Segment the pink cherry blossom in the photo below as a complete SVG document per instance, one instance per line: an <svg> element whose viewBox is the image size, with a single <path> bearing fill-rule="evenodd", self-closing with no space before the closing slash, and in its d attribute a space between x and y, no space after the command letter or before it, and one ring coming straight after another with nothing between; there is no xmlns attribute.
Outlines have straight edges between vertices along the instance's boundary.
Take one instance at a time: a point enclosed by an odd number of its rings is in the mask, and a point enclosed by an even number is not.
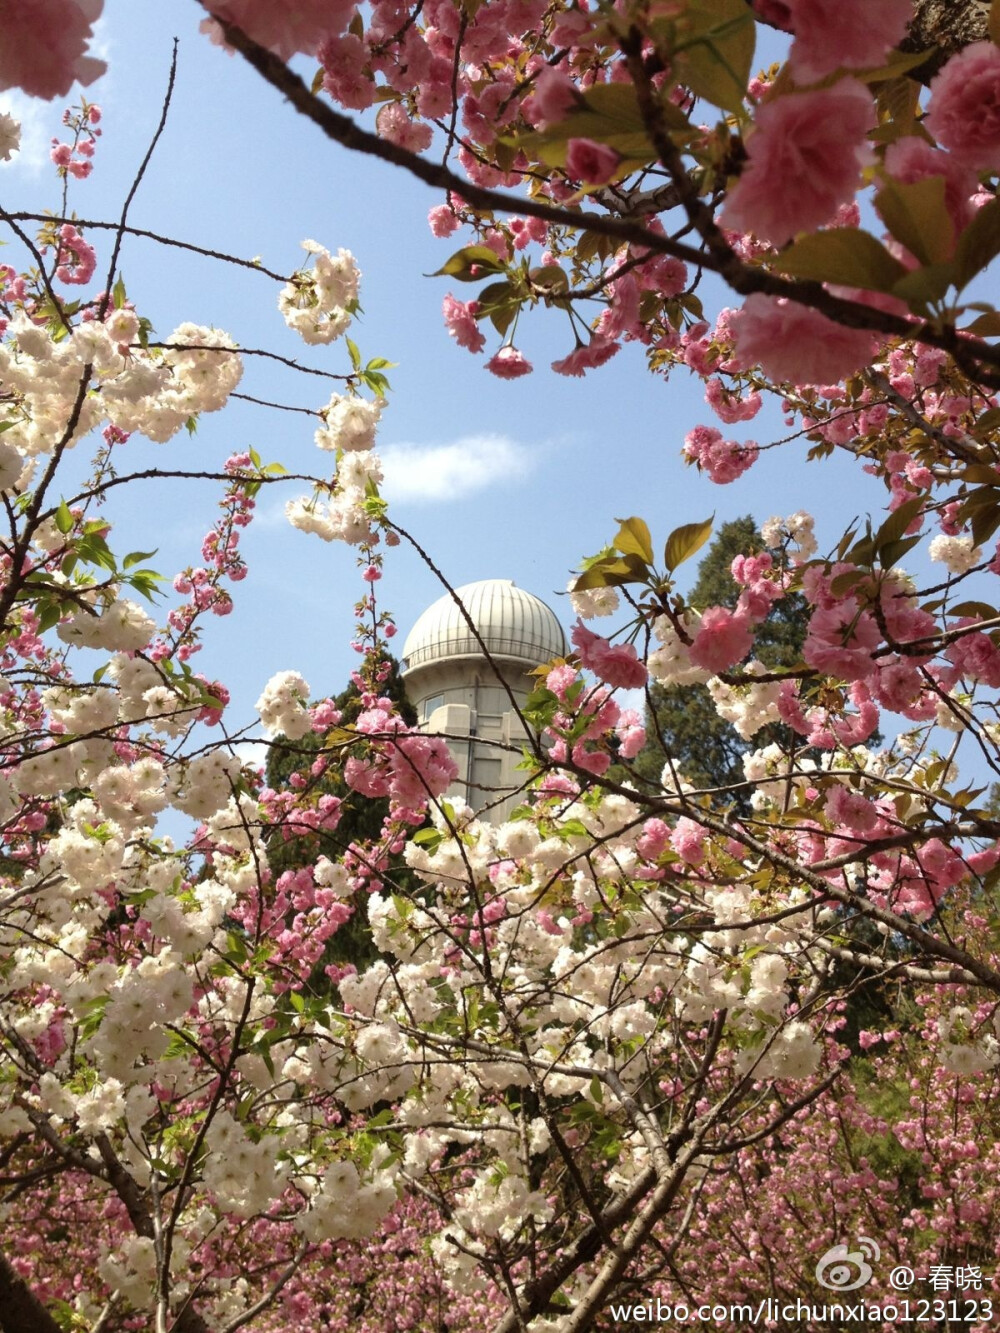
<svg viewBox="0 0 1000 1333"><path fill-rule="evenodd" d="M829 791L825 804L825 812L832 823L845 825L854 833L869 833L874 829L878 819L878 811L872 802L862 795L839 783Z"/></svg>
<svg viewBox="0 0 1000 1333"><path fill-rule="evenodd" d="M752 419L756 416L762 405L761 395L755 390L749 391L745 397L740 397L738 392L727 388L719 377L714 377L707 382L705 398L719 419L726 424L731 424Z"/></svg>
<svg viewBox="0 0 1000 1333"><path fill-rule="evenodd" d="M627 709L622 712L616 727L616 733L619 743L619 753L621 757L628 760L635 758L645 745L646 737L646 732L642 719L637 711L632 709Z"/></svg>
<svg viewBox="0 0 1000 1333"><path fill-rule="evenodd" d="M578 621L572 632L572 641L578 652L582 665L611 686L625 688L639 688L645 684L647 677L646 667L638 658L634 646L630 644L613 645L606 639L595 634Z"/></svg>
<svg viewBox="0 0 1000 1333"><path fill-rule="evenodd" d="M365 72L366 51L360 39L354 33L346 33L340 36L327 38L319 47L317 54L324 68L323 88L346 109L365 110L374 103L375 83Z"/></svg>
<svg viewBox="0 0 1000 1333"><path fill-rule="evenodd" d="M695 665L717 673L726 670L746 657L752 647L752 634L748 618L717 606L705 610L690 649L691 660Z"/></svg>
<svg viewBox="0 0 1000 1333"><path fill-rule="evenodd" d="M609 146L584 138L574 138L569 140L567 148L566 165L567 174L573 179L589 184L599 185L605 184L613 178L621 160L620 154Z"/></svg>
<svg viewBox="0 0 1000 1333"><path fill-rule="evenodd" d="M391 746L390 760L391 766L390 794L402 805L410 809L420 808L428 799L441 795L458 776L458 768L451 756L445 741L439 737L415 734L403 737Z"/></svg>
<svg viewBox="0 0 1000 1333"><path fill-rule="evenodd" d="M94 23L102 12L103 0L10 0L2 6L3 41L0 45L0 89L21 88L31 96L49 99L66 95L75 81L88 86L106 70L106 64L85 54Z"/></svg>
<svg viewBox="0 0 1000 1333"><path fill-rule="evenodd" d="M676 825L670 835L670 844L681 859L688 864L694 866L701 864L705 856L704 844L706 839L706 830L689 818L682 816L678 820Z"/></svg>
<svg viewBox="0 0 1000 1333"><path fill-rule="evenodd" d="M510 344L501 348L486 364L486 369L500 378L507 379L515 379L532 372L533 368L520 351Z"/></svg>
<svg viewBox="0 0 1000 1333"><path fill-rule="evenodd" d="M801 230L812 230L830 221L839 206L850 202L861 182L862 167L868 156L867 134L876 122L875 105L870 91L858 81L847 77L830 88L785 95L763 105L756 114L756 129L747 141L748 161L719 218L722 225L737 232L747 232L774 245L782 245Z"/></svg>
<svg viewBox="0 0 1000 1333"><path fill-rule="evenodd" d="M792 31L791 0L752 0L752 7L763 21L786 32Z"/></svg>
<svg viewBox="0 0 1000 1333"><path fill-rule="evenodd" d="M538 129L544 129L564 119L579 101L573 81L562 70L544 64L536 74L532 92L522 103L522 110L527 120Z"/></svg>
<svg viewBox="0 0 1000 1333"><path fill-rule="evenodd" d="M296 54L314 55L324 38L344 32L356 8L354 0L298 0L293 4L276 4L271 0L214 0L211 8L214 15L238 27L258 44L266 47L286 61ZM217 41L223 41L221 29L212 19L207 19L200 26Z"/></svg>
<svg viewBox="0 0 1000 1333"><path fill-rule="evenodd" d="M842 68L860 69L877 67L882 63L888 51L903 39L913 9L912 0L809 0L786 0L791 27L796 36L788 59L791 71L798 84L815 82Z"/></svg>
<svg viewBox="0 0 1000 1333"><path fill-rule="evenodd" d="M455 338L458 345L475 353L480 352L485 345L485 338L480 329L475 317L479 305L474 301L463 303L449 294L444 297L443 304L444 319L450 335Z"/></svg>
<svg viewBox="0 0 1000 1333"><path fill-rule="evenodd" d="M437 205L429 211L428 220L432 234L436 237L441 238L451 235L459 226L459 221L453 209L447 205Z"/></svg>
<svg viewBox="0 0 1000 1333"><path fill-rule="evenodd" d="M548 674L545 682L546 688L553 692L559 699L564 700L567 692L578 680L578 674L575 668L564 664L553 668Z"/></svg>
<svg viewBox="0 0 1000 1333"><path fill-rule="evenodd" d="M811 308L787 300L753 293L732 320L736 354L742 364L759 364L767 375L780 383L805 384L824 384L839 381L868 362L876 349L873 334L837 324Z"/></svg>
<svg viewBox="0 0 1000 1333"><path fill-rule="evenodd" d="M580 344L572 352L562 359L552 362L552 369L561 375L582 377L587 369L594 368L604 364L620 350L620 344L596 333L587 344Z"/></svg>
<svg viewBox="0 0 1000 1333"><path fill-rule="evenodd" d="M388 103L381 108L376 119L376 129L379 136L399 147L418 153L423 151L431 145L433 132L430 126L411 120L404 108L396 103Z"/></svg>
<svg viewBox="0 0 1000 1333"><path fill-rule="evenodd" d="M718 484L726 484L733 481L749 469L760 455L756 442L750 441L743 444L725 440L719 431L712 427L698 426L686 435L683 452L686 457L708 473L712 481Z"/></svg>
<svg viewBox="0 0 1000 1333"><path fill-rule="evenodd" d="M59 241L58 264L55 275L64 283L83 285L90 281L96 268L97 257L95 251L72 224L66 223L59 230Z"/></svg>
<svg viewBox="0 0 1000 1333"><path fill-rule="evenodd" d="M661 854L670 840L670 830L667 824L661 819L654 817L645 821L642 828L642 834L637 840L636 846L641 855L650 860L656 860Z"/></svg>
<svg viewBox="0 0 1000 1333"><path fill-rule="evenodd" d="M931 100L922 124L936 139L940 145L950 150L962 161L976 169L995 169L1000 167L1000 49L990 41L980 41L970 45L949 60L931 83Z"/></svg>
<svg viewBox="0 0 1000 1333"><path fill-rule="evenodd" d="M859 612L858 603L852 598L827 607L816 608L810 620L809 632L803 647L804 660L817 670L851 681L866 680L875 672L875 666L870 653L881 643L881 633L872 615L868 611Z"/></svg>

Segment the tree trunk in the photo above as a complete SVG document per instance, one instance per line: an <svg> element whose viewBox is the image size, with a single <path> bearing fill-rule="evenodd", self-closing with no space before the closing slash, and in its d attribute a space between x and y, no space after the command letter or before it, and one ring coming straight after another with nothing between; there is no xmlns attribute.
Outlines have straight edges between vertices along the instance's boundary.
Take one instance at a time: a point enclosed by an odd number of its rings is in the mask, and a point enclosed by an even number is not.
<svg viewBox="0 0 1000 1333"><path fill-rule="evenodd" d="M990 0L915 0L914 13L907 35L899 46L906 52L928 51L928 59L908 73L926 85L949 57L969 44L986 38ZM783 31L790 31L791 12L782 0L746 0L758 21ZM870 0L876 5L880 0Z"/></svg>
<svg viewBox="0 0 1000 1333"><path fill-rule="evenodd" d="M4 1254L0 1252L0 1330L4 1333L62 1333L61 1329L36 1297L28 1285L12 1268Z"/></svg>
<svg viewBox="0 0 1000 1333"><path fill-rule="evenodd" d="M951 56L969 44L987 37L987 23L990 7L989 0L917 0L914 18L909 27L908 35L901 44L901 49L910 52L929 51L928 60L909 72L911 76L926 84Z"/></svg>

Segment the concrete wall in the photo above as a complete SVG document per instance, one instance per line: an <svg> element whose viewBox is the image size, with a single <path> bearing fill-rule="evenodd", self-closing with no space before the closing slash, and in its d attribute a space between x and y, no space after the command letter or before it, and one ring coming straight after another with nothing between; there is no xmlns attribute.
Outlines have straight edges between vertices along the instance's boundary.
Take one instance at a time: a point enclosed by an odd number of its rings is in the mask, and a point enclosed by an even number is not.
<svg viewBox="0 0 1000 1333"><path fill-rule="evenodd" d="M419 714L419 723L423 730L446 737L460 774L451 792L485 814L491 822L500 823L522 799L519 789L527 774L517 771L528 736L512 705L510 697L497 678L498 670L521 707L537 682L529 673L531 666L507 661L496 662L497 672L480 657L442 659L404 673L408 695Z"/></svg>

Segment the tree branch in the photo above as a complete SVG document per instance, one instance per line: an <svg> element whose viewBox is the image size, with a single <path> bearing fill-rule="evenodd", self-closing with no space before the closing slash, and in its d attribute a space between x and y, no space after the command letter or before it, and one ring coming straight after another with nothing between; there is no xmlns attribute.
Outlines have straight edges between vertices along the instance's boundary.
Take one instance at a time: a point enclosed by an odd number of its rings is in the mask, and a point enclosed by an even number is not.
<svg viewBox="0 0 1000 1333"><path fill-rule="evenodd" d="M656 253L668 254L694 266L718 273L735 292L744 296L759 293L785 298L813 309L844 326L920 342L946 350L971 377L990 387L1000 388L1000 347L958 333L956 329L884 312L831 294L820 282L787 279L743 263L722 238L709 215L710 227L676 149L665 130L657 134L655 116L648 128L686 208L707 247L707 252L649 231L639 223L553 205L528 196L517 196L477 185L449 170L366 130L312 94L304 83L280 58L248 37L241 29L213 13L208 0L200 2L221 26L227 42L303 115L314 122L334 143L396 165L433 187L458 194L471 205L482 210L533 216L557 225L587 230Z"/></svg>

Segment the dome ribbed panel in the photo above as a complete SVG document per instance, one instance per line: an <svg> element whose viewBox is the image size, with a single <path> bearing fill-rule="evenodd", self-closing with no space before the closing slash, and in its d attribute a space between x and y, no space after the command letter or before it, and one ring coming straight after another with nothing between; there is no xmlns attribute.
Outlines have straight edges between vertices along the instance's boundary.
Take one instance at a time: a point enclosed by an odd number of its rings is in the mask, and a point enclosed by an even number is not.
<svg viewBox="0 0 1000 1333"><path fill-rule="evenodd" d="M455 589L491 655L537 665L566 653L565 637L554 612L540 600L506 580L485 580ZM449 594L438 600L420 616L404 643L403 654L407 671L434 661L457 657L482 656L483 649Z"/></svg>

